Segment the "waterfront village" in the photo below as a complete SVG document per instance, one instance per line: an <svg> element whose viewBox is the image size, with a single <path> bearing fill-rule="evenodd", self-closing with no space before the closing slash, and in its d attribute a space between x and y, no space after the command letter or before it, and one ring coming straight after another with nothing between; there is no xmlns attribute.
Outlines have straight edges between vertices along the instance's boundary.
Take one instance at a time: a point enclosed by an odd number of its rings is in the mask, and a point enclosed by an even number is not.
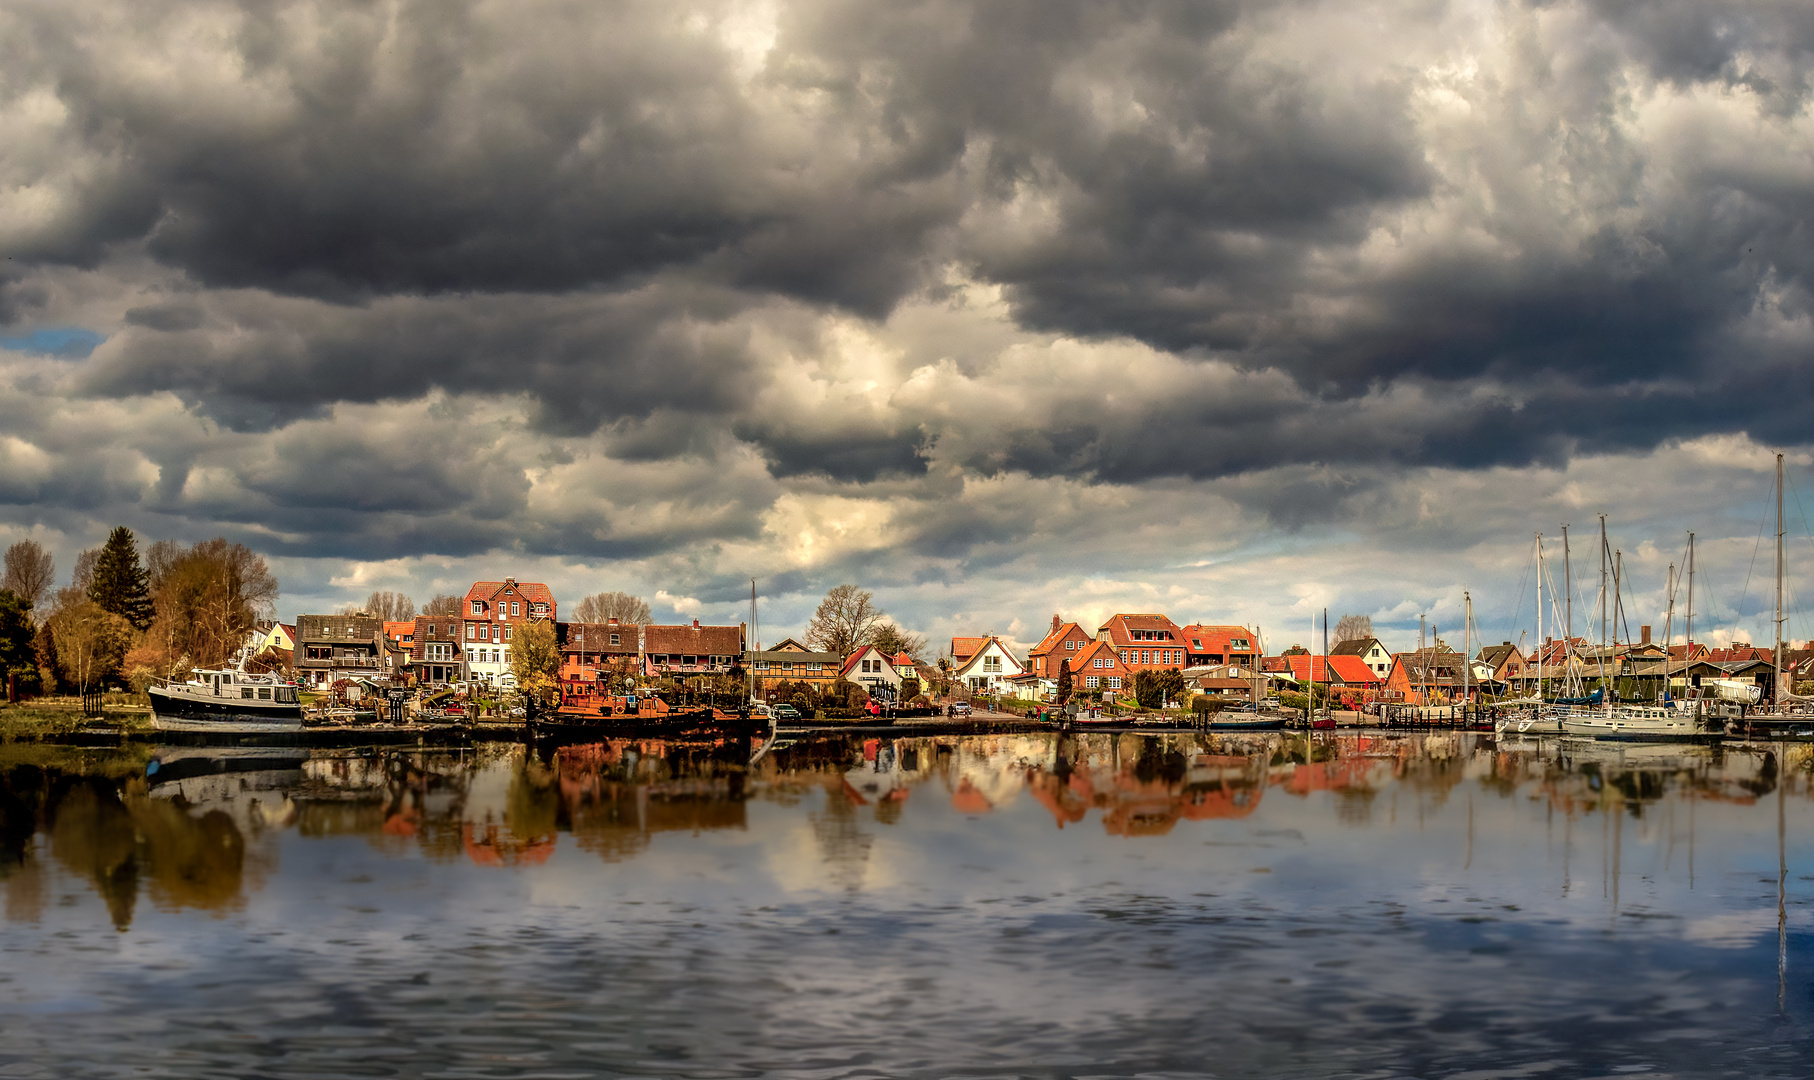
<svg viewBox="0 0 1814 1080"><path fill-rule="evenodd" d="M1462 652L1433 634L1416 648L1395 649L1369 631L1316 652L1297 643L1268 654L1255 630L1239 625L1176 621L1164 613L1118 613L1092 626L1054 614L1041 641L1022 653L993 632L954 637L934 655L917 655L883 640L827 651L789 637L767 643L752 639L749 625L564 620L548 585L507 578L473 583L452 611L389 621L364 611L300 617L259 626L248 650L263 669L287 671L304 688L342 700L397 684L495 706L517 687L512 645L523 626L552 624L562 688L611 693L647 688L692 695L753 695L759 702L786 702L823 715L864 707L971 701L1013 711L1074 699L1102 708L1237 708L1259 699L1303 703L1305 693L1333 708L1372 712L1386 704L1445 705L1533 693L1570 679L1589 690L1610 680L1622 700L1656 697L1665 687L1699 686L1703 679L1750 682L1771 698L1777 666L1771 650L1737 642L1715 648L1699 642L1665 645L1645 625L1633 641L1599 646L1582 637L1550 638L1528 649L1506 640ZM1785 653L1784 679L1814 678L1814 649L1803 647Z"/></svg>

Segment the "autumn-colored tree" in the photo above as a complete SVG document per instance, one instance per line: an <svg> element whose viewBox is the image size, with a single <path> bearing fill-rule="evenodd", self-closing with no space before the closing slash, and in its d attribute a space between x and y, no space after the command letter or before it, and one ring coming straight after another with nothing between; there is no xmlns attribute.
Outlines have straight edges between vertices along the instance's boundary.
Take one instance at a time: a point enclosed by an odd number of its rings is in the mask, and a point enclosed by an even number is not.
<svg viewBox="0 0 1814 1080"><path fill-rule="evenodd" d="M604 623L613 618L626 625L647 625L652 623L652 612L648 603L641 598L624 592L601 592L583 598L572 611L573 621L585 623Z"/></svg>
<svg viewBox="0 0 1814 1080"><path fill-rule="evenodd" d="M31 607L40 619L47 613L45 609L55 580L54 559L37 541L27 539L16 542L7 548L4 558L4 576L0 578L0 587L12 592Z"/></svg>
<svg viewBox="0 0 1814 1080"><path fill-rule="evenodd" d="M807 643L815 649L845 657L857 647L871 641L886 614L875 606L872 593L850 584L842 584L830 590L809 621L805 634Z"/></svg>
<svg viewBox="0 0 1814 1080"><path fill-rule="evenodd" d="M555 688L561 664L561 655L557 646L554 625L548 620L537 620L515 626L511 652L511 665L520 691L544 702L550 701Z"/></svg>
<svg viewBox="0 0 1814 1080"><path fill-rule="evenodd" d="M163 642L166 659L187 655L198 666L212 666L226 661L242 645L260 617L273 613L279 586L262 557L242 545L216 537L178 553L163 552L153 562L156 618L152 636Z"/></svg>
<svg viewBox="0 0 1814 1080"><path fill-rule="evenodd" d="M154 610L149 587L150 573L142 566L133 531L120 525L114 529L94 560L91 579L86 589L87 597L104 610L120 616L139 631L151 626Z"/></svg>
<svg viewBox="0 0 1814 1080"><path fill-rule="evenodd" d="M93 687L103 686L118 675L121 662L132 640L134 632L130 623L123 617L105 610L92 601L84 601L59 611L51 617L50 623L54 628L57 659L63 679L81 692Z"/></svg>

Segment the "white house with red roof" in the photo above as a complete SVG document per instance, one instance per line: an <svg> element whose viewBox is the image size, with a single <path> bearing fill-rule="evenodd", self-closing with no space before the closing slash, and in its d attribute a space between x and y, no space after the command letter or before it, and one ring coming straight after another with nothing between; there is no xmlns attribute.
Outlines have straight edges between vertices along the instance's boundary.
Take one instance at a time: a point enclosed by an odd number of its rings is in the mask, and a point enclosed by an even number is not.
<svg viewBox="0 0 1814 1080"><path fill-rule="evenodd" d="M991 635L976 640L982 642L961 665L954 665L953 678L974 693L1000 693L1013 691L1011 680L1025 673L1025 668L998 637Z"/></svg>
<svg viewBox="0 0 1814 1080"><path fill-rule="evenodd" d="M469 679L494 684L514 683L511 665L511 645L517 628L532 621L556 619L557 609L552 593L545 584L507 578L502 581L475 581L462 602L463 647L468 659L467 670Z"/></svg>
<svg viewBox="0 0 1814 1080"><path fill-rule="evenodd" d="M918 678L914 661L907 653L891 654L873 645L866 645L856 650L847 658L840 674L841 678L864 688L871 696L880 700L895 700L899 698L902 683L909 678Z"/></svg>

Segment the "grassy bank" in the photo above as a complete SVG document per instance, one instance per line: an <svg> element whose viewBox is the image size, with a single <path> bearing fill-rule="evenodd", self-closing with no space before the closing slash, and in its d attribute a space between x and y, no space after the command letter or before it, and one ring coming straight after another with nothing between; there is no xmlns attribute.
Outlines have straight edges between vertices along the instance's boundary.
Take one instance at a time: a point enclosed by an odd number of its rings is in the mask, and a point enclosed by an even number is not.
<svg viewBox="0 0 1814 1080"><path fill-rule="evenodd" d="M79 708L65 708L34 701L30 703L0 707L0 741L21 741L74 733L97 723L103 723L118 730L134 733L152 731L151 714L144 709L107 708L102 716L91 718L83 715Z"/></svg>

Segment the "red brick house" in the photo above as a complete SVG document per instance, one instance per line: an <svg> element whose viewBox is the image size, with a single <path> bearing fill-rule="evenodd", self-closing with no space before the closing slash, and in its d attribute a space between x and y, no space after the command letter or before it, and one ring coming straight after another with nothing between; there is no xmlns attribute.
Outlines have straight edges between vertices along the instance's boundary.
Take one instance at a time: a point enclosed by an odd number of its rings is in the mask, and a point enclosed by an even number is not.
<svg viewBox="0 0 1814 1080"><path fill-rule="evenodd" d="M1232 625L1190 624L1179 629L1187 657L1185 666L1196 667L1235 664L1246 667L1257 666L1260 656L1258 636L1244 627Z"/></svg>
<svg viewBox="0 0 1814 1080"><path fill-rule="evenodd" d="M516 627L532 621L557 619L557 608L551 592L543 583L519 583L513 577L500 581L475 582L462 602L461 618L463 629L462 641L468 656L467 671L469 678L495 684L511 673L510 646Z"/></svg>
<svg viewBox="0 0 1814 1080"><path fill-rule="evenodd" d="M1065 622L1055 613L1049 634L1030 651L1028 669L1030 674L1042 679L1057 680L1062 660L1068 657L1074 660L1078 652L1091 642L1090 635L1076 622Z"/></svg>
<svg viewBox="0 0 1814 1080"><path fill-rule="evenodd" d="M1134 669L1127 665L1108 641L1094 641L1077 653L1072 663L1073 688L1077 691L1107 691L1132 693Z"/></svg>
<svg viewBox="0 0 1814 1080"><path fill-rule="evenodd" d="M1159 670L1186 667L1187 655L1181 627L1162 614L1116 614L1098 628L1096 641L1112 646L1128 670Z"/></svg>

